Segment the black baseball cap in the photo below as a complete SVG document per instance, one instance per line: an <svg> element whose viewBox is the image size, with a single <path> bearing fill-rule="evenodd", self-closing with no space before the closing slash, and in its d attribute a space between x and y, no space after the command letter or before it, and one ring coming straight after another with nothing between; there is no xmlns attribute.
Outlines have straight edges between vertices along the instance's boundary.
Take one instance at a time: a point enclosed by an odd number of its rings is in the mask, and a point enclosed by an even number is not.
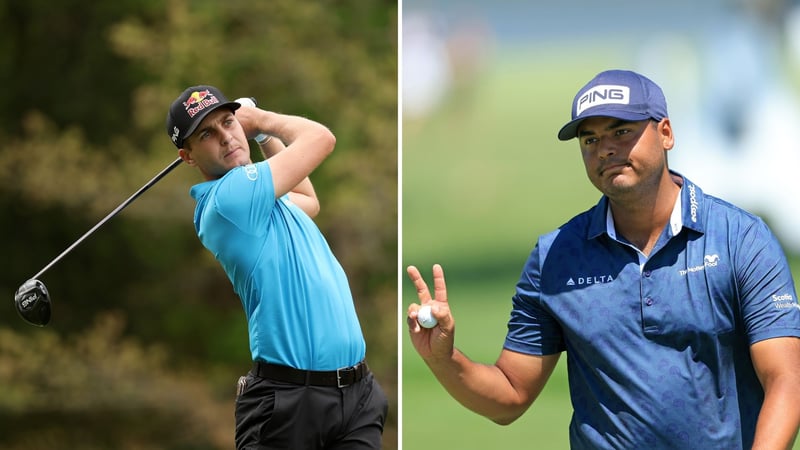
<svg viewBox="0 0 800 450"><path fill-rule="evenodd" d="M221 107L227 107L233 112L241 106L238 102L228 100L219 89L208 85L200 85L187 88L171 105L166 122L167 133L177 148L183 148L184 141L195 131L197 127L208 114Z"/></svg>

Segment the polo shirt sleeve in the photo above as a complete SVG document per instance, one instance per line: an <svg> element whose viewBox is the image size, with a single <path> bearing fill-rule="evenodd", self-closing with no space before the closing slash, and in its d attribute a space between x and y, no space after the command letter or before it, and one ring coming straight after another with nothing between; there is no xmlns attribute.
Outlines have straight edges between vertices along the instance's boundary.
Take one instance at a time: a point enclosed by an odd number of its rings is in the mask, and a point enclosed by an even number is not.
<svg viewBox="0 0 800 450"><path fill-rule="evenodd" d="M758 219L740 236L738 250L735 258L735 270L740 298L740 305L746 333L751 344L766 339L785 336L800 336L800 308L791 272L786 258L777 240L763 221Z"/></svg>
<svg viewBox="0 0 800 450"><path fill-rule="evenodd" d="M512 308L504 348L516 352L534 355L545 355L559 353L565 349L561 327L553 316L546 310L541 301L541 266L540 261L544 259L541 254L542 250L538 242L526 263L516 288L516 292L512 299Z"/></svg>
<svg viewBox="0 0 800 450"><path fill-rule="evenodd" d="M266 160L257 163L239 167L229 171L221 180L215 199L217 212L241 230L249 234L258 235L266 232L265 226L276 203L274 187L270 167Z"/></svg>

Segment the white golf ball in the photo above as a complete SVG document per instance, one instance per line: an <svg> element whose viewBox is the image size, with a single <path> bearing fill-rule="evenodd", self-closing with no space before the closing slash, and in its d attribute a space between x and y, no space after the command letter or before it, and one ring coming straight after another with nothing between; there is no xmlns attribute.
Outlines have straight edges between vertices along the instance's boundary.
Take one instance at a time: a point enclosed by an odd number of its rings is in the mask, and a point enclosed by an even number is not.
<svg viewBox="0 0 800 450"><path fill-rule="evenodd" d="M421 307L418 311L417 320L420 325L425 328L432 328L436 326L438 322L437 319L432 316L431 309L431 305L426 305Z"/></svg>

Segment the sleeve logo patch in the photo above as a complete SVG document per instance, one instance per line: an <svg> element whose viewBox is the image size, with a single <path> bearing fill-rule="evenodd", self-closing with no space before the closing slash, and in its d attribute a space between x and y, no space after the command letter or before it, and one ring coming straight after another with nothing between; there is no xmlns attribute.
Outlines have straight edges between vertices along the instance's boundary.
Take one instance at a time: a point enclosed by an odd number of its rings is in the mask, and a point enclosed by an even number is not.
<svg viewBox="0 0 800 450"><path fill-rule="evenodd" d="M781 295L773 294L771 297L775 308L780 309L784 309L795 308L800 309L800 307L791 294L786 293Z"/></svg>
<svg viewBox="0 0 800 450"><path fill-rule="evenodd" d="M244 169L248 180L252 181L256 181L258 178L258 172L257 167L253 164L249 164L245 166L244 165Z"/></svg>

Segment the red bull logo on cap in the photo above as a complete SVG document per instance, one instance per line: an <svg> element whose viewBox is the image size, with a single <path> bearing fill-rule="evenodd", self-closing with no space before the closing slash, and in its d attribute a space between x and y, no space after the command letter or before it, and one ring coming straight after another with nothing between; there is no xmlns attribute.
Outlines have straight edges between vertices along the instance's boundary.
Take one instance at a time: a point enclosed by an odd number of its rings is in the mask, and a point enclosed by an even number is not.
<svg viewBox="0 0 800 450"><path fill-rule="evenodd" d="M183 104L190 118L193 118L198 113L210 105L218 104L219 100L207 89L202 91L193 91L191 94Z"/></svg>

